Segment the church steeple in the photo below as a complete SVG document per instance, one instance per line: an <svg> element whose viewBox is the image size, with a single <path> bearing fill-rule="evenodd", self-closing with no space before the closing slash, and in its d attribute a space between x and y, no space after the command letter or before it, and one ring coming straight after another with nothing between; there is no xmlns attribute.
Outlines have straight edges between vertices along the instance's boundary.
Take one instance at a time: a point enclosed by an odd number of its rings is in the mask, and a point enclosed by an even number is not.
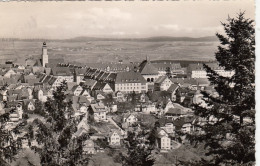
<svg viewBox="0 0 260 166"><path fill-rule="evenodd" d="M146 62L149 63L150 63L150 61L148 55L146 55Z"/></svg>
<svg viewBox="0 0 260 166"><path fill-rule="evenodd" d="M43 67L46 67L47 62L48 64L48 60L47 47L46 42L43 42L42 51L42 63Z"/></svg>

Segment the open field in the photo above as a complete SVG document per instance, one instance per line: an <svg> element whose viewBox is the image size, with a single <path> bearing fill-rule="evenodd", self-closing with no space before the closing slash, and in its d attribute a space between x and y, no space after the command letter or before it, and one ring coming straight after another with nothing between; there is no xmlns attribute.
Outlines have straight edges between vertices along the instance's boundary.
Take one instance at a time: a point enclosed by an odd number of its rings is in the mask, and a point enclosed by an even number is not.
<svg viewBox="0 0 260 166"><path fill-rule="evenodd" d="M115 62L119 60L123 60L123 62L139 62L144 59L148 56L150 60L162 60L166 59L171 60L192 60L196 61L201 60L214 60L214 53L217 48L218 42L214 41L204 41L200 42L188 41L128 41L108 41L104 40L74 41L62 40L60 41L47 41L48 50L48 54L50 59L64 57L66 62L79 62L83 63L96 62ZM41 53L42 41L38 40L12 40L6 41L0 40L0 63L4 59L16 60L18 62L24 62L24 59L29 57L40 58Z"/></svg>

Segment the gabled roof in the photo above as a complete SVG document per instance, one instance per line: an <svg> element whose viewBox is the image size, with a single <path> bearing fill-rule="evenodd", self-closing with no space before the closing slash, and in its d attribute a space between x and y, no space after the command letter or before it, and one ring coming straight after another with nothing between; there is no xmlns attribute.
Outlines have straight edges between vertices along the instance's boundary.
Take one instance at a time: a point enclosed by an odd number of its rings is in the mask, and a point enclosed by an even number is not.
<svg viewBox="0 0 260 166"><path fill-rule="evenodd" d="M173 83L182 84L184 83L184 79L182 78L170 78Z"/></svg>
<svg viewBox="0 0 260 166"><path fill-rule="evenodd" d="M72 90L73 87L77 85L77 83L75 82L67 82L67 88L68 90Z"/></svg>
<svg viewBox="0 0 260 166"><path fill-rule="evenodd" d="M83 88L81 86L77 85L76 85L72 87L71 91L74 92L78 87Z"/></svg>
<svg viewBox="0 0 260 166"><path fill-rule="evenodd" d="M58 78L52 77L51 78L48 82L49 85L53 85L54 83L57 79Z"/></svg>
<svg viewBox="0 0 260 166"><path fill-rule="evenodd" d="M123 115L123 118L127 119L131 116L133 116L137 118L137 116L133 113L127 113Z"/></svg>
<svg viewBox="0 0 260 166"><path fill-rule="evenodd" d="M77 76L82 75L82 76L86 73L87 69L85 68L76 68L75 71L75 75Z"/></svg>
<svg viewBox="0 0 260 166"><path fill-rule="evenodd" d="M121 138L121 134L119 130L112 129L110 133L108 134L108 138L109 137L113 136L114 133L118 134Z"/></svg>
<svg viewBox="0 0 260 166"><path fill-rule="evenodd" d="M55 76L72 76L73 75L68 67L55 67L53 68L52 69L52 75Z"/></svg>
<svg viewBox="0 0 260 166"><path fill-rule="evenodd" d="M85 86L93 88L93 86L98 82L96 80L90 79L85 79L85 83L84 81L83 86Z"/></svg>
<svg viewBox="0 0 260 166"><path fill-rule="evenodd" d="M189 64L188 69L188 70L193 71L204 70L203 64L201 63L198 63L194 64ZM217 64L219 63L206 63L206 65L208 65L212 70L216 70L223 69L223 67L221 67Z"/></svg>
<svg viewBox="0 0 260 166"><path fill-rule="evenodd" d="M184 83L186 83L192 85L197 85L197 83L196 79L192 78L186 78L184 79Z"/></svg>
<svg viewBox="0 0 260 166"><path fill-rule="evenodd" d="M95 79L97 80L101 80L100 79L105 72L101 71L96 77Z"/></svg>
<svg viewBox="0 0 260 166"><path fill-rule="evenodd" d="M168 137L169 136L166 130L162 128L157 128L157 132L156 130L157 134L157 137L159 138L166 137L164 136ZM165 132L165 135L159 134L162 130L163 131Z"/></svg>
<svg viewBox="0 0 260 166"><path fill-rule="evenodd" d="M152 63L152 65L156 68L157 68L158 71L165 71L169 68L172 70L181 69L181 67L180 63L165 63L161 62L163 63Z"/></svg>
<svg viewBox="0 0 260 166"><path fill-rule="evenodd" d="M35 104L34 100L32 99L24 99L23 102L23 103L26 107L29 103Z"/></svg>
<svg viewBox="0 0 260 166"><path fill-rule="evenodd" d="M113 89L110 84L107 83L97 82L93 88L95 90L103 90L106 85L110 86L111 89L113 90Z"/></svg>
<svg viewBox="0 0 260 166"><path fill-rule="evenodd" d="M92 104L90 105L94 113L101 112L105 112L106 110L104 104L98 103L96 104Z"/></svg>
<svg viewBox="0 0 260 166"><path fill-rule="evenodd" d="M85 97L83 96L79 96L78 101L78 103L83 104L85 104L85 106L89 106L90 105L90 101Z"/></svg>
<svg viewBox="0 0 260 166"><path fill-rule="evenodd" d="M115 81L117 76L117 74L115 73L110 73L108 77L105 79L108 81Z"/></svg>
<svg viewBox="0 0 260 166"><path fill-rule="evenodd" d="M172 92L177 90L179 87L179 85L177 84L171 84L171 85L168 90L168 92Z"/></svg>
<svg viewBox="0 0 260 166"><path fill-rule="evenodd" d="M131 72L123 72L117 73L117 77L116 78L115 83L146 83L146 81L140 73L136 72L129 71Z"/></svg>
<svg viewBox="0 0 260 166"><path fill-rule="evenodd" d="M160 76L155 82L156 84L160 84L164 82L168 77L166 76ZM170 79L170 81L171 81L171 80Z"/></svg>
<svg viewBox="0 0 260 166"><path fill-rule="evenodd" d="M208 78L197 78L196 80L198 85L210 85L210 80L209 82Z"/></svg>
<svg viewBox="0 0 260 166"><path fill-rule="evenodd" d="M105 81L109 75L110 74L105 72L100 78L101 81Z"/></svg>
<svg viewBox="0 0 260 166"><path fill-rule="evenodd" d="M140 64L139 68L139 72L143 75L152 75L159 74L158 70L157 68L152 65L154 64L152 64L148 61L144 61Z"/></svg>
<svg viewBox="0 0 260 166"><path fill-rule="evenodd" d="M178 108L169 108L167 112L164 114L169 115L182 115L186 113L182 110Z"/></svg>

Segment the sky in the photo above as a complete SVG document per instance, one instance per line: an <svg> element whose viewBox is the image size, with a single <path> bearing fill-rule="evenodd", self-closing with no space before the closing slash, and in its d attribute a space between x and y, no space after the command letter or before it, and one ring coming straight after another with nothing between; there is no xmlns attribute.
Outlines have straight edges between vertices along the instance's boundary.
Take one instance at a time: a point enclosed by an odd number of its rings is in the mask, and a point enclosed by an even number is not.
<svg viewBox="0 0 260 166"><path fill-rule="evenodd" d="M240 11L246 11L246 17L254 20L255 8L253 0L214 0L199 0L195 1L189 0L183 0L181 1L151 1L143 2L139 1L129 2L124 1L100 2L87 1L83 2L39 2L0 2L0 38L8 38L12 37L19 38L34 38L57 39L66 39L80 36L97 37L114 37L118 38L163 36L184 37L193 37L214 36L216 32L224 32L220 21L225 22L228 16L233 17Z"/></svg>

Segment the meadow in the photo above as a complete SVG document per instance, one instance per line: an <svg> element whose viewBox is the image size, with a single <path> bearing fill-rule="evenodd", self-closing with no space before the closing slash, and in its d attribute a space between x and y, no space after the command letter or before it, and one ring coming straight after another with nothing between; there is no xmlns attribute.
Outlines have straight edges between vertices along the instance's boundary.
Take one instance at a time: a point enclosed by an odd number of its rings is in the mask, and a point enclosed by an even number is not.
<svg viewBox="0 0 260 166"><path fill-rule="evenodd" d="M143 60L148 56L150 60L177 60L206 61L214 59L214 52L216 52L218 42L214 41L205 41L201 42L187 41L116 41L97 40L81 41L56 40L50 41L47 40L48 54L50 59L63 57L66 62L88 63L93 62L116 62L122 59L124 63L131 62L139 62ZM13 60L16 62L24 62L24 59L31 57L34 58L40 58L41 56L43 40L10 40L8 41L0 40L0 59L3 63L4 59Z"/></svg>

